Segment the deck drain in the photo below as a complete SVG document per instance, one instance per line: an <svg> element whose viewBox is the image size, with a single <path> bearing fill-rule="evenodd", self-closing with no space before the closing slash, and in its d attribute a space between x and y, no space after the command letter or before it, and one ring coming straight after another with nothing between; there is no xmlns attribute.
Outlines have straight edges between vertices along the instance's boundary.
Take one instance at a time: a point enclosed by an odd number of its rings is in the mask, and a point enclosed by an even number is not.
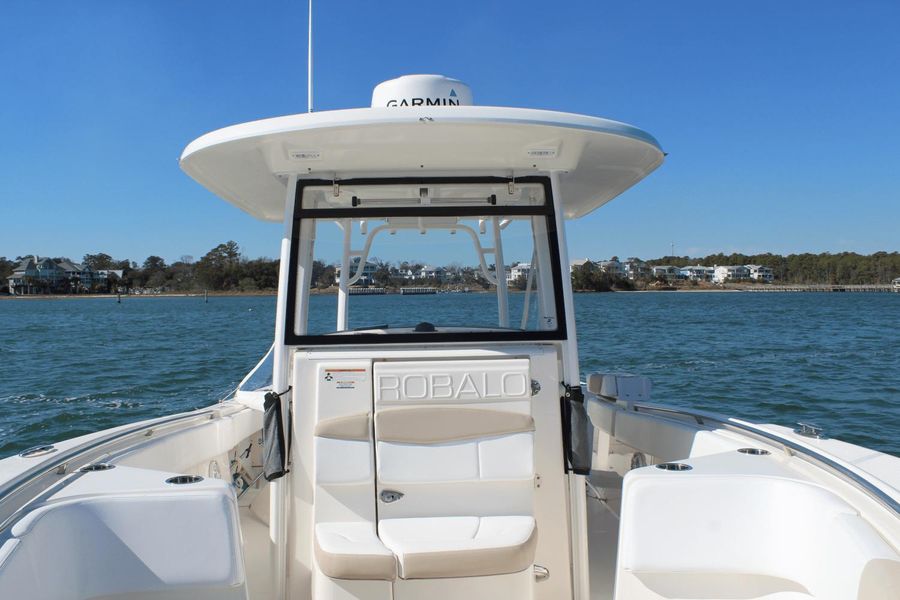
<svg viewBox="0 0 900 600"><path fill-rule="evenodd" d="M758 448L741 448L737 450L740 453L757 456L769 455L771 453L767 450Z"/></svg>
<svg viewBox="0 0 900 600"><path fill-rule="evenodd" d="M692 466L682 463L662 463L656 465L656 468L663 470L672 471L687 471L692 469Z"/></svg>
<svg viewBox="0 0 900 600"><path fill-rule="evenodd" d="M180 475L172 477L165 479L166 483L178 485L188 484L195 483L202 481L203 477L196 475Z"/></svg>
<svg viewBox="0 0 900 600"><path fill-rule="evenodd" d="M84 472L103 471L112 469L116 466L111 464L105 463L93 463L83 467L78 471Z"/></svg>
<svg viewBox="0 0 900 600"><path fill-rule="evenodd" d="M43 456L55 452L57 449L52 445L48 444L46 445L41 445L32 447L25 450L19 454L20 457L27 458Z"/></svg>

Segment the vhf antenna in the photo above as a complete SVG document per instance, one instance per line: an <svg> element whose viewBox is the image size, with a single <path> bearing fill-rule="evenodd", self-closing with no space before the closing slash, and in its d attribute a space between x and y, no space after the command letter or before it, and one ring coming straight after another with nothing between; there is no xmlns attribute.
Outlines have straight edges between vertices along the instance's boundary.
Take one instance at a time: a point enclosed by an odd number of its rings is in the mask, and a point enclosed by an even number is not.
<svg viewBox="0 0 900 600"><path fill-rule="evenodd" d="M308 0L308 78L307 87L308 95L307 99L308 113L313 113L313 20L313 0Z"/></svg>

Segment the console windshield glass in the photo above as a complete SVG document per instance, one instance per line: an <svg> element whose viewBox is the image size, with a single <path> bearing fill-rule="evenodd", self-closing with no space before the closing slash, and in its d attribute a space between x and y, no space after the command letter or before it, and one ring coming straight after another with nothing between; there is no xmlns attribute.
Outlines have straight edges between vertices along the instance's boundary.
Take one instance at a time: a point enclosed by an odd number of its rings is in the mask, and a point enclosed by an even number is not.
<svg viewBox="0 0 900 600"><path fill-rule="evenodd" d="M349 343L348 339L326 341L322 339L364 334L372 342L387 336L393 341L410 341L442 334L462 340L524 333L555 339L560 331L559 268L552 208L547 201L547 186L542 182L422 182L358 183L307 186L298 194L293 239L298 269L294 292L294 317L306 315L305 321L295 318L292 333L310 342ZM305 298L298 316L297 297Z"/></svg>

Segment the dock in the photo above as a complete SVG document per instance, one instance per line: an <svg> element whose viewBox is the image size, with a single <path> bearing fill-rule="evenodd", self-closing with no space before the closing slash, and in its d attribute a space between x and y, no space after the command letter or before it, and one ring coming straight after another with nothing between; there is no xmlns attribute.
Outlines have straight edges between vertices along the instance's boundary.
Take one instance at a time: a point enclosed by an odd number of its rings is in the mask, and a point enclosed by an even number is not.
<svg viewBox="0 0 900 600"><path fill-rule="evenodd" d="M797 284L793 285L763 285L743 288L743 291L754 292L865 292L869 293L874 292L891 292L892 288L891 284L854 284L850 285L828 284Z"/></svg>
<svg viewBox="0 0 900 600"><path fill-rule="evenodd" d="M437 288L431 287L404 287L400 289L401 295L431 295L437 293Z"/></svg>
<svg viewBox="0 0 900 600"><path fill-rule="evenodd" d="M349 295L383 295L387 292L384 287L349 287Z"/></svg>

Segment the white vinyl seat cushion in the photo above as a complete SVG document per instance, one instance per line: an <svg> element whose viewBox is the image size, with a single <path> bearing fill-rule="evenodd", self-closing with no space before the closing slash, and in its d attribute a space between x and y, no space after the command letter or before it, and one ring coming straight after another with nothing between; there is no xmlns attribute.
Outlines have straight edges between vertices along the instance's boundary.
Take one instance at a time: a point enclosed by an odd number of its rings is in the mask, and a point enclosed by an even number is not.
<svg viewBox="0 0 900 600"><path fill-rule="evenodd" d="M398 518L379 520L379 537L398 559L401 579L453 578L495 575L516 573L528 568L533 564L537 540L537 534L534 517L529 516L459 516L455 517Z"/></svg>
<svg viewBox="0 0 900 600"><path fill-rule="evenodd" d="M320 571L329 577L336 579L363 580L394 580L397 575L396 559L393 553L378 539L373 522L328 522L317 524L315 528L315 555Z"/></svg>

